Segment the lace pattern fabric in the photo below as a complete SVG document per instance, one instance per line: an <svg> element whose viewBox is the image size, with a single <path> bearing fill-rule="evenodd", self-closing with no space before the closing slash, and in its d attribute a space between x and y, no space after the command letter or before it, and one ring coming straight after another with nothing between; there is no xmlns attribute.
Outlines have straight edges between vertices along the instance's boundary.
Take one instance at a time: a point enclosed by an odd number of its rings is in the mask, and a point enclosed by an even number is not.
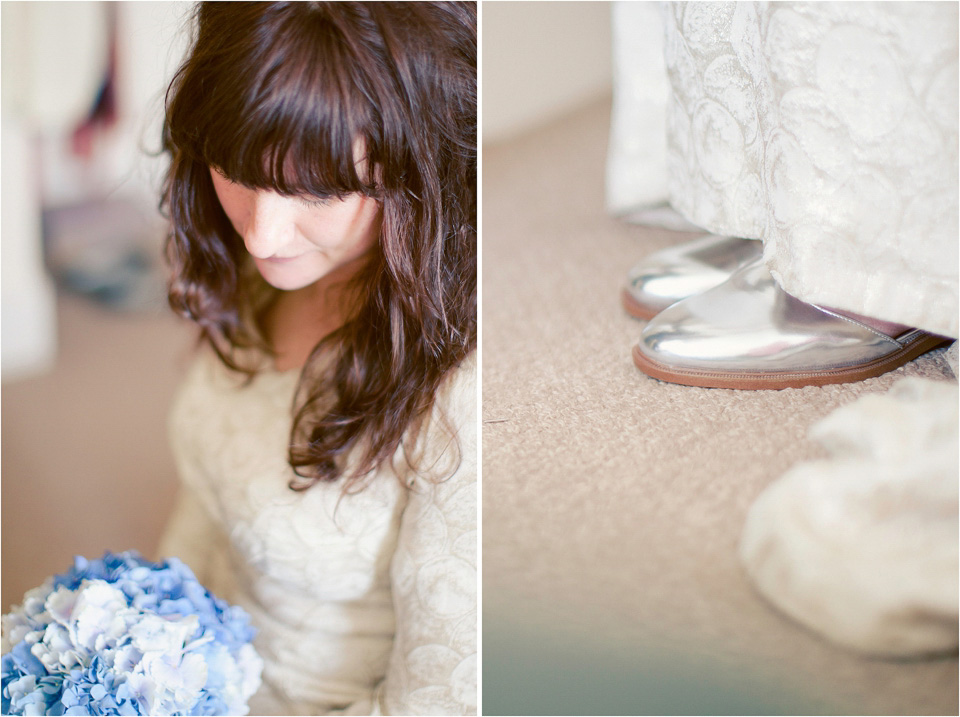
<svg viewBox="0 0 960 717"><path fill-rule="evenodd" d="M766 262L785 290L807 302L831 306L956 337L958 333L958 92L957 5L949 3L721 3L671 3L640 18L623 7L615 24L616 42L631 45L649 35L652 22L661 22L664 62L618 67L618 93L635 99L616 103L609 184L616 208L627 209L630 186L637 204L668 200L688 220L715 233L764 240ZM647 169L622 157L644 143L665 143L666 158L643 183L642 192L633 176ZM670 89L642 102L636 88L646 83L658 87L666 71ZM655 126L649 114L665 114L666 134L637 135L629 129Z"/></svg>
<svg viewBox="0 0 960 717"><path fill-rule="evenodd" d="M438 397L437 406L453 422L462 456L454 476L440 483L417 477L407 490L390 470L382 469L358 493L343 495L340 483L319 484L302 493L288 489L293 473L286 460L297 372L263 371L247 386L207 351L196 360L177 396L170 420L171 442L183 483L180 498L161 546L162 554L182 557L212 592L249 610L259 631L255 644L265 661L264 687L250 704L253 714L364 714L421 713L470 714L476 706L476 455L475 358L468 359ZM430 422L425 441L435 452L448 451L449 436Z"/></svg>

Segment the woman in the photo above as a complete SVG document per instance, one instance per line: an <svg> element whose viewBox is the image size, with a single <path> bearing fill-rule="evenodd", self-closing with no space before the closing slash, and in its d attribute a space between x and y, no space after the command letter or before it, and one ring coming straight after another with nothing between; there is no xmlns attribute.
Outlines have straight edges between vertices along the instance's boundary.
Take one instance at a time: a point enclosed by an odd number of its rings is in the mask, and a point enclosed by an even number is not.
<svg viewBox="0 0 960 717"><path fill-rule="evenodd" d="M195 44L168 90L164 141L172 160L162 201L174 225L168 244L171 306L198 324L206 348L190 371L172 410L171 436L184 487L161 550L183 558L212 592L249 610L259 631L256 645L265 662L264 685L250 706L256 714L471 713L476 706L476 207L476 9L472 3L310 3L204 3L197 9Z"/></svg>

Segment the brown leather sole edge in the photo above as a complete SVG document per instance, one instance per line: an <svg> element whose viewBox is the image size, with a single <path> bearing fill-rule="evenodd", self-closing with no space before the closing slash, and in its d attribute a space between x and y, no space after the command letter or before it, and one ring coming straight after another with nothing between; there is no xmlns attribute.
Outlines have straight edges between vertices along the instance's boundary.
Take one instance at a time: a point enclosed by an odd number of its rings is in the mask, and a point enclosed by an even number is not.
<svg viewBox="0 0 960 717"><path fill-rule="evenodd" d="M873 361L855 366L809 372L786 372L774 373L752 372L712 372L689 369L676 369L654 361L643 355L638 346L634 346L632 354L635 365L647 375L666 382L690 386L744 390L776 390L852 382L874 377L895 369L929 351L952 342L949 338L925 333L918 336L893 353Z"/></svg>
<svg viewBox="0 0 960 717"><path fill-rule="evenodd" d="M643 320L649 320L655 317L661 310L661 309L646 306L638 302L630 293L628 289L624 288L621 292L621 302L626 312L633 318Z"/></svg>

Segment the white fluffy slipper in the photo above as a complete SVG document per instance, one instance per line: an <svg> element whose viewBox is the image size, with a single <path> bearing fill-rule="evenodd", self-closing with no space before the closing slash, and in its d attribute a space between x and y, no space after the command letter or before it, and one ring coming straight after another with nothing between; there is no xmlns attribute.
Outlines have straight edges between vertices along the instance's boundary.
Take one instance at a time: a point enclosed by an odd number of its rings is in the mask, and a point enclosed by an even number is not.
<svg viewBox="0 0 960 717"><path fill-rule="evenodd" d="M958 642L958 464L958 385L910 377L899 382L886 394L871 394L837 410L811 428L810 435L830 453L829 459L798 464L763 492L750 508L741 540L740 557L758 590L784 613L839 644L877 656L906 657L956 650Z"/></svg>

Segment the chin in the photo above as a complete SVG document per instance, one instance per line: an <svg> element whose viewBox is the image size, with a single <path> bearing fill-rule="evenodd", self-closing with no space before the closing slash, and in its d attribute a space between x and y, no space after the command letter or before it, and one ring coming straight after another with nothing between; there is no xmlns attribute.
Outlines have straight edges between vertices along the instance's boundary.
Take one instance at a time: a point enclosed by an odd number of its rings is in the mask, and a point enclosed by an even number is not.
<svg viewBox="0 0 960 717"><path fill-rule="evenodd" d="M328 272L318 270L306 272L293 266L280 266L272 265L268 262L256 261L258 271L266 282L278 290L292 291L304 288L314 283L324 276Z"/></svg>
<svg viewBox="0 0 960 717"><path fill-rule="evenodd" d="M261 275L267 283L278 290L287 291L293 291L304 288L313 284L317 281L319 277L314 277L307 279L292 277L270 276L265 272L261 272Z"/></svg>
<svg viewBox="0 0 960 717"><path fill-rule="evenodd" d="M277 280L264 276L265 281L274 288L283 291L295 291L309 286L312 282L295 282L291 281Z"/></svg>

